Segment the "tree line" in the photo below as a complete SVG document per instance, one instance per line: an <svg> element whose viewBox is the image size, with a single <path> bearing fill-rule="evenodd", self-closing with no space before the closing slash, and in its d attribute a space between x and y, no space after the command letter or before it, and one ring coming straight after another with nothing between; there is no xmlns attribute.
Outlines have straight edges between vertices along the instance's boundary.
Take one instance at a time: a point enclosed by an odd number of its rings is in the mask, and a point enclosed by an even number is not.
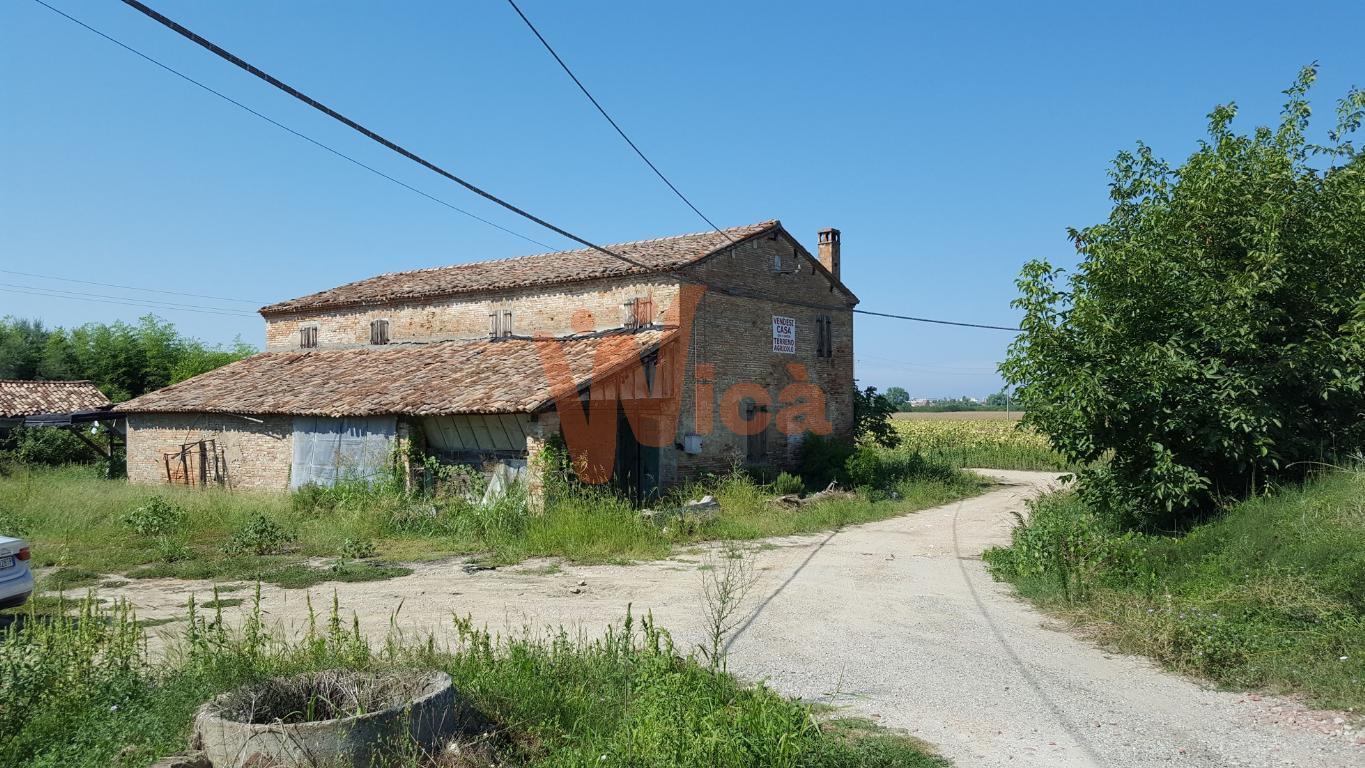
<svg viewBox="0 0 1365 768"><path fill-rule="evenodd" d="M1003 390L990 395L982 402L966 396L959 398L941 398L932 400L929 405L912 406L909 392L901 386L891 386L882 394L896 411L930 411L947 412L1008 410L1011 402L1010 395Z"/></svg>
<svg viewBox="0 0 1365 768"><path fill-rule="evenodd" d="M37 380L91 380L113 401L120 402L189 378L254 354L258 350L239 339L227 347L208 345L197 339L184 336L169 322L148 314L135 323L90 323L71 328L47 328L40 320L0 317L0 379Z"/></svg>

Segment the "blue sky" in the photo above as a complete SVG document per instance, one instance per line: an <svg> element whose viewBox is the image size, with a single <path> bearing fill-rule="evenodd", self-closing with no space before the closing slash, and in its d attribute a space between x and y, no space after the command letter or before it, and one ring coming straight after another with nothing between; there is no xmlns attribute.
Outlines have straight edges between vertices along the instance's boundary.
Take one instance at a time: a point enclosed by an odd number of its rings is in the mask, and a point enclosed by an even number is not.
<svg viewBox="0 0 1365 768"><path fill-rule="evenodd" d="M1212 105L1237 101L1243 127L1272 120L1299 66L1317 60L1322 68L1315 99L1324 130L1335 101L1353 84L1365 85L1365 3L932 3L726 2L657 3L521 1L523 9L643 149L705 213L724 227L777 217L811 248L822 226L843 230L844 278L868 310L1010 325L1015 274L1030 257L1074 263L1064 228L1097 222L1107 214L1106 166L1116 151L1142 138L1170 159L1193 149ZM0 15L0 269L234 298L264 304L382 272L537 252L543 249L460 215L332 156L155 67L28 0L5 0ZM157 2L154 7L364 123L539 215L598 242L616 242L706 229L617 138L502 0L439 3ZM570 245L357 136L115 2L48 2L303 133L449 202L557 248ZM1010 334L857 317L857 375L866 384L903 386L915 395L984 395L1000 386L994 371ZM19 286L249 310L254 305L135 292L0 273L0 313L39 318L51 326L135 318L147 309L11 292ZM263 342L260 318L163 310L156 313L209 342Z"/></svg>

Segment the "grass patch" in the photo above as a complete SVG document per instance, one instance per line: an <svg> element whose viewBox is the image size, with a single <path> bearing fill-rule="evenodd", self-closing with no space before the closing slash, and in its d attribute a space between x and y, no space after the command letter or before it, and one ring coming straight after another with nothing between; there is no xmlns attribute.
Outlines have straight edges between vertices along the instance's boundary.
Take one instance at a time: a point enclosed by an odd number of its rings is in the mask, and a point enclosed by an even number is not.
<svg viewBox="0 0 1365 768"><path fill-rule="evenodd" d="M40 588L49 591L62 591L98 585L104 579L100 574L82 568L68 567L63 567L42 576Z"/></svg>
<svg viewBox="0 0 1365 768"><path fill-rule="evenodd" d="M1150 655L1176 671L1208 677L1226 686L1306 694L1317 706L1360 711L1365 705L1365 478L1361 471L1343 471L1317 478L1303 486L1232 505L1219 517L1176 537L1113 532L1071 493L1040 499L1028 523L1016 529L1011 547L985 553L994 575L1013 582L1022 594L1083 623L1103 641L1122 650Z"/></svg>
<svg viewBox="0 0 1365 768"><path fill-rule="evenodd" d="M996 418L944 419L925 420L897 419L892 422L907 449L921 454L933 461L956 467L973 467L1018 470L1067 471L1073 468L1063 456L1053 451L1044 436L1012 419Z"/></svg>
<svg viewBox="0 0 1365 768"><path fill-rule="evenodd" d="M292 494L190 489L170 486L139 486L103 479L86 467L17 467L0 481L0 529L25 535L32 545L35 563L58 567L45 586L55 589L99 584L102 574L119 573L133 579L162 578L270 583L292 588L332 581L368 581L407 575L411 570L391 564L470 554L491 565L505 565L536 557L553 557L581 563L618 563L667 557L675 546L716 539L747 539L813 532L900 515L978 493L982 485L968 475L901 453L882 478L853 497L792 510L769 503L774 496L800 483L793 475L781 475L776 485L763 485L740 470L677 489L654 505L663 510L710 493L719 499L722 511L715 519L678 523L675 515L660 525L647 521L628 503L603 488L569 487L555 494L542 514L532 513L521 495L514 492L487 508L469 502L464 492L409 493L386 487L344 486L332 489L307 488ZM327 568L314 565L321 558L335 563Z"/></svg>
<svg viewBox="0 0 1365 768"><path fill-rule="evenodd" d="M409 575L413 570L402 566L370 562L337 562L325 567L313 566L287 557L261 558L206 560L174 563L159 563L145 566L129 572L128 577L134 579L171 578L213 581L224 580L249 580L272 584L285 588L304 588L327 582L360 582L382 580ZM224 589L241 589L241 584Z"/></svg>
<svg viewBox="0 0 1365 768"><path fill-rule="evenodd" d="M146 765L157 758L184 750L195 708L211 697L241 685L302 672L335 669L437 668L449 672L456 686L502 734L495 742L498 765L555 767L648 766L688 768L790 767L835 768L946 765L908 738L852 725L820 726L808 706L781 697L762 685L750 686L678 652L664 630L629 617L597 640L531 633L500 640L457 619L458 642L446 651L422 640L370 643L334 608L329 616L317 617L306 636L292 641L266 631L258 601L240 632L225 631L217 617L192 608L170 661L149 658L142 630L124 604L108 610L87 601L73 616L6 631L0 646L0 766L83 768Z"/></svg>
<svg viewBox="0 0 1365 768"><path fill-rule="evenodd" d="M245 598L217 598L206 601L201 604L204 609L215 609L229 607L236 607L241 605L245 602Z"/></svg>

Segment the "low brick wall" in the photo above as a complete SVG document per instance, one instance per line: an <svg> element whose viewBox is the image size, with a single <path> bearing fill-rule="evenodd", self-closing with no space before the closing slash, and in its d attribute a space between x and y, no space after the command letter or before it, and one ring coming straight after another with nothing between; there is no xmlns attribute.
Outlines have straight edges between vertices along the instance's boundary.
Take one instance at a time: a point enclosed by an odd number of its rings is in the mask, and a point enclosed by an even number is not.
<svg viewBox="0 0 1365 768"><path fill-rule="evenodd" d="M232 489L287 490L292 462L292 418L288 416L265 416L256 421L237 416L213 414L129 414L127 422L127 469L129 482L141 484L163 484L168 481L165 454L179 452L182 445L203 440L215 440L219 451L225 484ZM172 475L180 474L173 465Z"/></svg>

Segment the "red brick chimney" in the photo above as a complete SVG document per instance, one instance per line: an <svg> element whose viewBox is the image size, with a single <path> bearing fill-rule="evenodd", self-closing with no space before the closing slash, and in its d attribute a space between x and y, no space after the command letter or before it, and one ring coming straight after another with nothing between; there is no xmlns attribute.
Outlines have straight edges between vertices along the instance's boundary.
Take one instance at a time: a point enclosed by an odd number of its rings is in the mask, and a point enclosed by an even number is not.
<svg viewBox="0 0 1365 768"><path fill-rule="evenodd" d="M836 280L840 279L840 230L833 228L827 228L819 231L818 236L818 257L821 264L833 275Z"/></svg>

